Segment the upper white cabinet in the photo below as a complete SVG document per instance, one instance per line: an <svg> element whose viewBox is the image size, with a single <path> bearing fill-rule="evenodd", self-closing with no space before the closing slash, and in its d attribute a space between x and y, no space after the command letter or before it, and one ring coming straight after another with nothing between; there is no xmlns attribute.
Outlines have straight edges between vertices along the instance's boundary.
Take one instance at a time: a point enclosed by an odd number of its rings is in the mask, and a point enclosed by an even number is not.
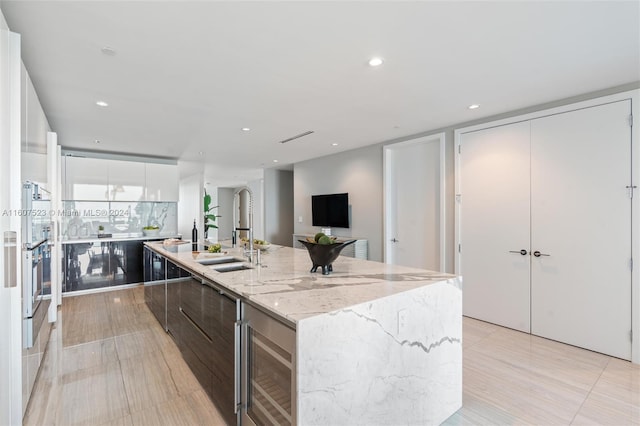
<svg viewBox="0 0 640 426"><path fill-rule="evenodd" d="M145 163L146 175L146 201L179 201L179 172L177 166L164 164Z"/></svg>
<svg viewBox="0 0 640 426"><path fill-rule="evenodd" d="M103 160L108 162L109 201L136 201L145 200L145 164L137 162L116 160Z"/></svg>
<svg viewBox="0 0 640 426"><path fill-rule="evenodd" d="M161 164L67 156L63 158L62 167L63 192L62 200L102 201L178 201L179 176L176 165Z"/></svg>
<svg viewBox="0 0 640 426"><path fill-rule="evenodd" d="M108 161L101 159L68 156L64 158L62 174L63 178L63 189L62 200L107 201L109 189L108 180Z"/></svg>

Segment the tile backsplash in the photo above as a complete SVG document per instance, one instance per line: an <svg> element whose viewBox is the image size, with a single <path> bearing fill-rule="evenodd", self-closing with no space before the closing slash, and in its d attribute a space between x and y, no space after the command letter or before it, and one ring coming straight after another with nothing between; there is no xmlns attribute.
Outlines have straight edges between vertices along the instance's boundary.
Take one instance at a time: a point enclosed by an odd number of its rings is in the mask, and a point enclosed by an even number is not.
<svg viewBox="0 0 640 426"><path fill-rule="evenodd" d="M146 226L158 226L160 230L160 235L177 235L177 202L129 202L107 201L63 201L63 210L61 228L63 239L85 238L97 235L100 224L104 227L104 232L114 234L142 234L142 228Z"/></svg>

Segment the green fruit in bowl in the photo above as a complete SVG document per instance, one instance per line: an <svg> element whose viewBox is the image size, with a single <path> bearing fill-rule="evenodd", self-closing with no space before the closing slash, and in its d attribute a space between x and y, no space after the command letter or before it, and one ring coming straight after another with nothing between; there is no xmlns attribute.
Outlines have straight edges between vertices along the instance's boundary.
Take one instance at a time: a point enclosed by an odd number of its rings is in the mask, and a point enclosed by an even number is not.
<svg viewBox="0 0 640 426"><path fill-rule="evenodd" d="M208 246L208 252L213 253L220 253L221 251L221 244L217 243L213 244Z"/></svg>
<svg viewBox="0 0 640 426"><path fill-rule="evenodd" d="M321 237L326 236L323 232L318 232L320 233L315 234L314 239L316 243L318 243Z"/></svg>
<svg viewBox="0 0 640 426"><path fill-rule="evenodd" d="M327 245L332 244L333 242L333 240L329 237L325 235L323 235L317 240L318 244Z"/></svg>

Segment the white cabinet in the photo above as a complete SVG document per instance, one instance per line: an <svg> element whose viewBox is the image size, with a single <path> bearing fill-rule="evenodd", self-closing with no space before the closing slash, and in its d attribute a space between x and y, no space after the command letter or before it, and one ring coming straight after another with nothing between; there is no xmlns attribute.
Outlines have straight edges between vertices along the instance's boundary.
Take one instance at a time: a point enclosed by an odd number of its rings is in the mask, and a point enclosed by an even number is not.
<svg viewBox="0 0 640 426"><path fill-rule="evenodd" d="M621 100L499 125L488 124L486 128L473 128L459 134L458 175L458 272L464 278L464 314L473 317L624 359L631 359L631 290L632 276L630 267L632 226L630 188L633 184L631 177L631 129L628 118L631 113L631 100Z"/></svg>
<svg viewBox="0 0 640 426"><path fill-rule="evenodd" d="M108 164L109 201L137 201L144 200L145 192L145 164L137 162L116 160L105 160Z"/></svg>
<svg viewBox="0 0 640 426"><path fill-rule="evenodd" d="M178 201L179 179L179 173L176 165L80 157L66 156L62 160L63 200L102 201L154 201L173 202Z"/></svg>
<svg viewBox="0 0 640 426"><path fill-rule="evenodd" d="M38 183L46 189L50 189L51 185L48 184L47 166L47 156L46 154L31 152L21 152L21 169L22 181L30 181Z"/></svg>
<svg viewBox="0 0 640 426"><path fill-rule="evenodd" d="M145 182L146 188L146 195L145 199L148 201L179 201L179 174L177 166L173 165L150 163L145 163L146 175Z"/></svg>
<svg viewBox="0 0 640 426"><path fill-rule="evenodd" d="M63 181L62 200L107 201L109 193L108 174L108 162L102 159L78 157L68 156L64 158L62 171Z"/></svg>

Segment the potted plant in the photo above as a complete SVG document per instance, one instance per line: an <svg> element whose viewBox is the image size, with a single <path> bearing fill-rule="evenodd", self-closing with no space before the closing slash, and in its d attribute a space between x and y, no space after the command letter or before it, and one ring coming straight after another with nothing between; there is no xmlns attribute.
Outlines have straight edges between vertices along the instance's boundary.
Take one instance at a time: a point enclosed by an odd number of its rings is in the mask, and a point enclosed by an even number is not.
<svg viewBox="0 0 640 426"><path fill-rule="evenodd" d="M213 213L213 210L220 206L211 206L211 195L207 193L206 188L204 190L204 204L203 202L204 208L204 230L205 240L207 237L207 233L209 228L218 229L217 225L215 224L216 218L221 217Z"/></svg>
<svg viewBox="0 0 640 426"><path fill-rule="evenodd" d="M103 225L99 225L98 228L98 235L103 235L104 233L104 227Z"/></svg>
<svg viewBox="0 0 640 426"><path fill-rule="evenodd" d="M146 236L157 236L159 232L159 226L153 225L148 225L150 226L145 226L143 229L143 234Z"/></svg>

